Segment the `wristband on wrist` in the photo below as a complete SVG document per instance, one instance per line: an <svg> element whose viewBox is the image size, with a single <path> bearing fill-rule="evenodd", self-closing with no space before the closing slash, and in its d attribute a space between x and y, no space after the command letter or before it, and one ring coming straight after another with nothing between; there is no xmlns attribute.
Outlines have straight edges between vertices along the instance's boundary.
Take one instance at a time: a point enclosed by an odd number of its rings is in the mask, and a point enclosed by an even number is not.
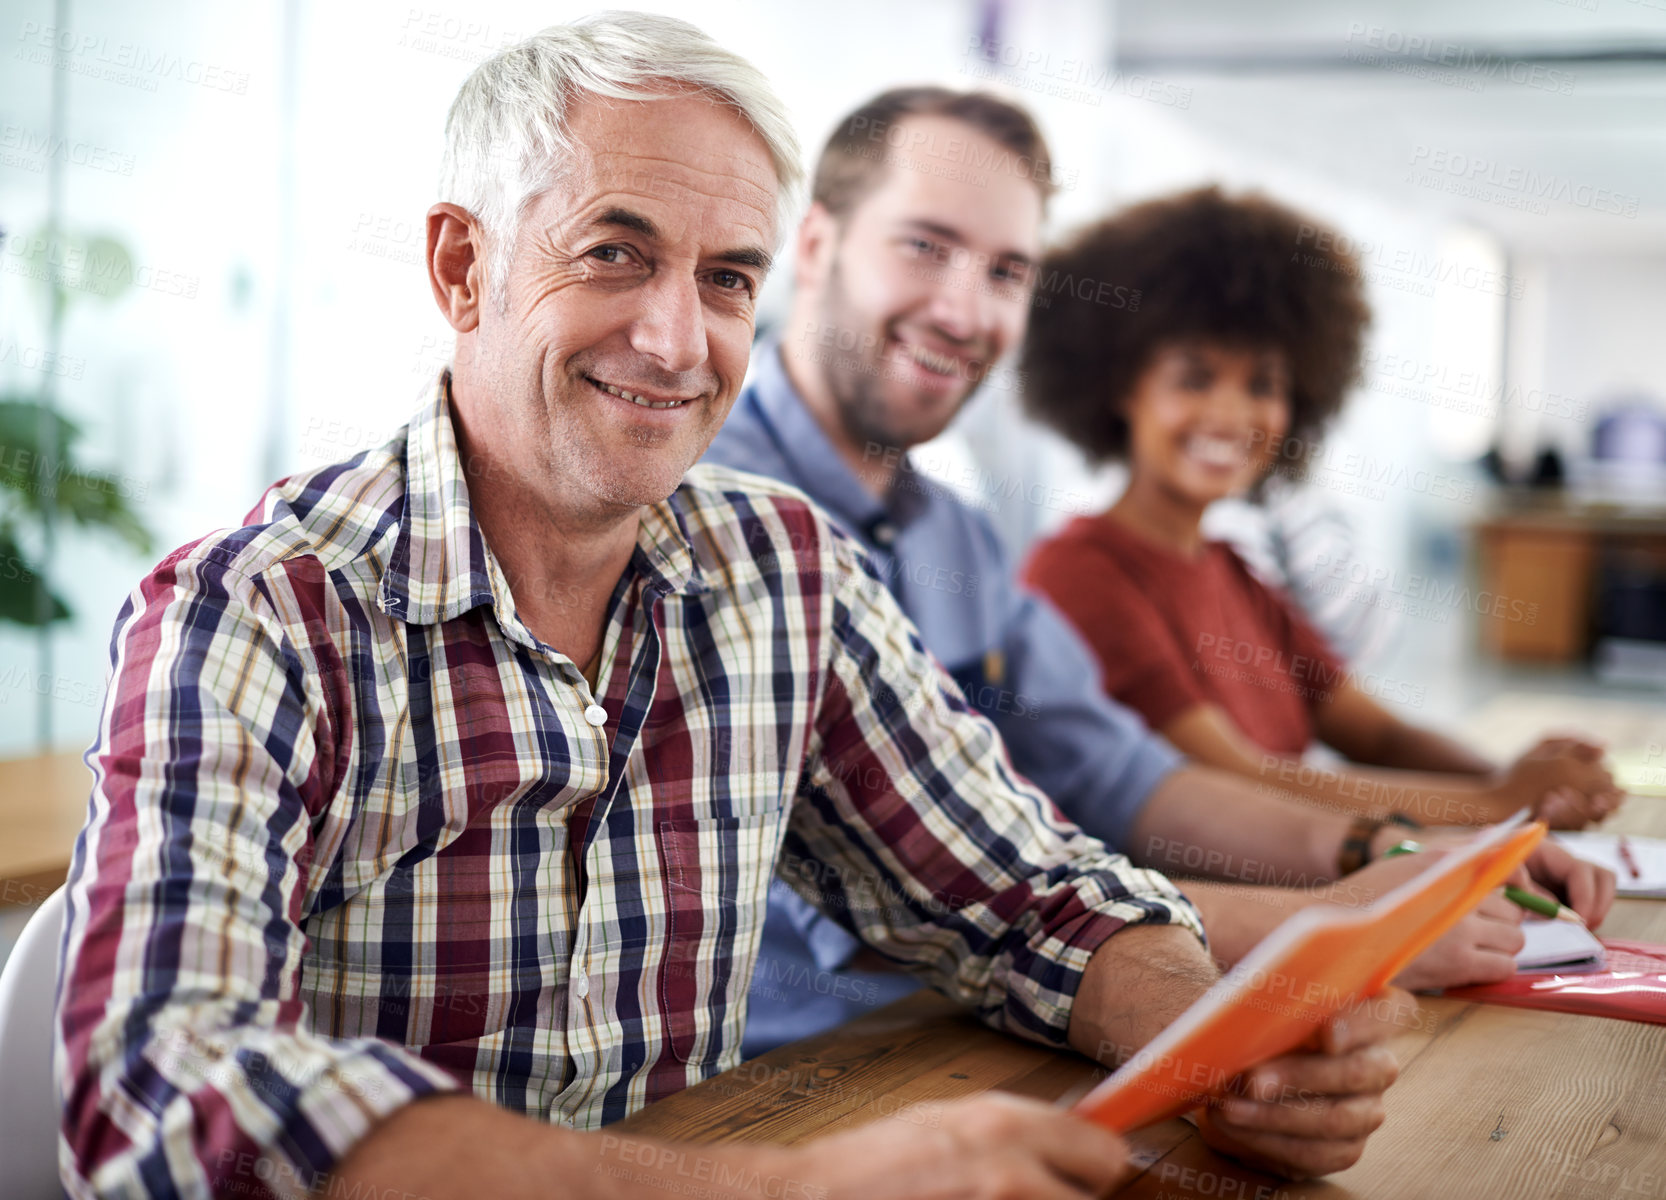
<svg viewBox="0 0 1666 1200"><path fill-rule="evenodd" d="M1387 820L1368 816L1359 816L1352 821L1342 841L1337 860L1337 877L1346 876L1363 867L1369 858L1370 841Z"/></svg>
<svg viewBox="0 0 1666 1200"><path fill-rule="evenodd" d="M1397 811L1382 819L1363 817L1357 819L1350 827L1348 838L1344 840L1343 851L1347 858L1339 857L1339 873L1346 874L1376 860L1377 856L1371 854L1371 844L1379 830L1386 826L1398 826L1410 831L1422 831L1426 826L1406 813ZM1356 862L1349 847L1349 841L1363 839L1362 844L1357 848L1357 865L1343 870L1344 864Z"/></svg>

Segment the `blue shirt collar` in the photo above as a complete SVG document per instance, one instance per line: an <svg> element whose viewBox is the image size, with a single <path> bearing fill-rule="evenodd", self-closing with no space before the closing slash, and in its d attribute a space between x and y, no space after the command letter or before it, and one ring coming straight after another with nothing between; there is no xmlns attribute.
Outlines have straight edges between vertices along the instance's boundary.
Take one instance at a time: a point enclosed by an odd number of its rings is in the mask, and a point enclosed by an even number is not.
<svg viewBox="0 0 1666 1200"><path fill-rule="evenodd" d="M906 453L902 458L894 485L883 501L866 490L814 417L787 375L778 341L771 340L760 347L751 388L758 410L790 469L790 479L848 527L861 532L870 541L873 528L885 520L900 528L923 516L930 503L932 485L918 478Z"/></svg>

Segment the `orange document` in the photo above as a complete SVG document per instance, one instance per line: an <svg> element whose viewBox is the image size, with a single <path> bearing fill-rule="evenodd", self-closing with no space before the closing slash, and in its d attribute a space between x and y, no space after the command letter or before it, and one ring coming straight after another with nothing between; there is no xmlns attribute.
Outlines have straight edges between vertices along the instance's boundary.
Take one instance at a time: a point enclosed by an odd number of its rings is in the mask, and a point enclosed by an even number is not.
<svg viewBox="0 0 1666 1200"><path fill-rule="evenodd" d="M1361 909L1322 904L1302 910L1271 933L1187 1011L1073 1107L1077 1114L1123 1133L1190 1110L1206 1099L1224 1092L1235 1076L1262 1062L1312 1042L1322 1025L1337 1012L1379 993L1396 974L1498 886L1524 861L1547 831L1543 824L1526 822L1526 813L1479 833L1468 845L1447 855L1418 876Z"/></svg>

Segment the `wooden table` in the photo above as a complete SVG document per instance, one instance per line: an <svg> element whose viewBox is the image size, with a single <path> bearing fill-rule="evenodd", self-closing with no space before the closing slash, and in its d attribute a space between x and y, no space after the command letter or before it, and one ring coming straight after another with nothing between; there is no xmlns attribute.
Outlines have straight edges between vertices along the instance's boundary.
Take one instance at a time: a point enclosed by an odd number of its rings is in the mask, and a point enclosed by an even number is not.
<svg viewBox="0 0 1666 1200"><path fill-rule="evenodd" d="M84 823L93 779L79 752L0 761L0 906L37 904L65 881L76 837Z"/></svg>
<svg viewBox="0 0 1666 1200"><path fill-rule="evenodd" d="M1666 1027L1425 997L1426 1027L1394 1041L1402 1076L1388 1094L1389 1118L1354 1168L1319 1181L1296 1185L1239 1166L1211 1152L1185 1121L1167 1121L1130 1137L1139 1174L1118 1195L1164 1200L1189 1196L1291 1200L1300 1197L1492 1198L1557 1197L1566 1200L1658 1200L1666 1195ZM1105 1073L1089 1061L994 1033L935 994L920 994L823 1035L781 1048L640 1111L610 1131L690 1140L792 1143L882 1119L930 1121L933 1103L997 1088L1046 1100L1077 1097ZM1666 902L1622 899L1601 929L1607 935L1666 943ZM1477 740L1502 753L1531 738L1505 718L1528 703L1506 697L1475 715ZM1666 799L1636 798L1607 828L1666 837ZM1637 727L1664 741L1666 711L1632 707ZM1575 723L1576 702L1564 703L1562 728Z"/></svg>

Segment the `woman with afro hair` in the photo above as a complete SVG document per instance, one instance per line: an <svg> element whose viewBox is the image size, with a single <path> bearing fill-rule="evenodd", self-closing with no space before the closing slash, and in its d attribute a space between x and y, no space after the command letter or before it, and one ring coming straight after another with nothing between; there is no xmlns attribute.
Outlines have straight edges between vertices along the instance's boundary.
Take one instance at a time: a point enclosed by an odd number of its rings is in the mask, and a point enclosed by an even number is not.
<svg viewBox="0 0 1666 1200"><path fill-rule="evenodd" d="M1261 196L1231 196L1211 187L1143 203L1101 220L1046 256L1022 358L1028 407L1096 462L1123 461L1129 470L1126 490L1107 512L1077 519L1035 549L1024 571L1028 584L1051 599L1096 651L1105 689L1196 761L1241 773L1302 798L1360 814L1361 853L1375 822L1483 824L1527 806L1559 827L1579 827L1614 810L1621 798L1595 744L1574 737L1547 738L1503 769L1441 734L1403 721L1369 694L1284 595L1261 583L1226 544L1205 539L1200 527L1205 510L1218 499L1250 493L1274 471L1296 480L1356 376L1369 317L1359 265L1320 224ZM1321 770L1299 766L1315 740L1335 749L1349 764ZM1140 301L1113 310L1095 302L1107 283Z"/></svg>

